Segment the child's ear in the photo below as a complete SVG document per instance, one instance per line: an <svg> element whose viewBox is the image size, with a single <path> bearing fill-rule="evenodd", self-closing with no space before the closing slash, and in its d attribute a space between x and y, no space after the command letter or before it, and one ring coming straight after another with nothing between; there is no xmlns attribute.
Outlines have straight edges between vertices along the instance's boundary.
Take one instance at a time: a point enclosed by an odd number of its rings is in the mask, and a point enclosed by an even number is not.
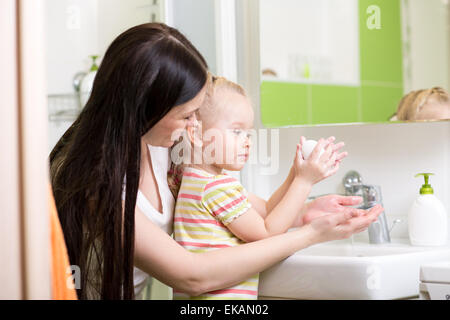
<svg viewBox="0 0 450 320"><path fill-rule="evenodd" d="M190 142L194 147L202 147L203 145L203 143L201 135L201 129L200 125L196 126L188 126L187 129L187 135Z"/></svg>

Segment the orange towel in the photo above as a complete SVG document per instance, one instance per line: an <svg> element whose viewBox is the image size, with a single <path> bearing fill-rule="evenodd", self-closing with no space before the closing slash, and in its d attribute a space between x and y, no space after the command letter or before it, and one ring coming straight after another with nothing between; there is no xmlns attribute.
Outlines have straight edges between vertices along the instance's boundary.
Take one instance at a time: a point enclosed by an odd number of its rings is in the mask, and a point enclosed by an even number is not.
<svg viewBox="0 0 450 320"><path fill-rule="evenodd" d="M76 289L72 289L67 285L68 279L71 275L70 273L66 273L70 265L62 230L59 220L57 212L51 187L49 185L49 199L50 217L51 249L51 261L52 271L51 275L52 287L52 296L54 300L77 300Z"/></svg>

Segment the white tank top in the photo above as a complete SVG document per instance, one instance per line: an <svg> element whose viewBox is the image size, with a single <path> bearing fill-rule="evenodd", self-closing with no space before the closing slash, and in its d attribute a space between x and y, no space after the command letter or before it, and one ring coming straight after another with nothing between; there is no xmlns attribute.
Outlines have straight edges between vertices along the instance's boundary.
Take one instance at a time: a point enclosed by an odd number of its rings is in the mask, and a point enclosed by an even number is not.
<svg viewBox="0 0 450 320"><path fill-rule="evenodd" d="M173 229L173 219L175 200L169 188L167 180L167 173L170 167L169 148L159 147L148 145L153 171L157 182L163 210L162 213L158 212L140 190L138 192L136 205L145 216L171 236ZM134 271L134 277L135 299L142 299L142 292L145 287L150 276L135 266Z"/></svg>

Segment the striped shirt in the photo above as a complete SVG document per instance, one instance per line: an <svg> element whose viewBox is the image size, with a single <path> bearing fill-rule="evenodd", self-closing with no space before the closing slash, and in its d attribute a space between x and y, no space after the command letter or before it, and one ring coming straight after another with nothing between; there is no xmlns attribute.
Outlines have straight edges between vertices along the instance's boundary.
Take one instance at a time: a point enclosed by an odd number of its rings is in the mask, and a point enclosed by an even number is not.
<svg viewBox="0 0 450 320"><path fill-rule="evenodd" d="M221 248L236 246L244 242L230 232L226 226L236 218L248 211L251 205L247 197L247 193L238 180L226 174L214 175L199 169L186 167L184 171L175 209L174 220L174 238L181 245L192 252L204 252ZM257 299L258 283L259 274L258 274L235 286L202 294L194 297L174 290L173 295L175 299Z"/></svg>

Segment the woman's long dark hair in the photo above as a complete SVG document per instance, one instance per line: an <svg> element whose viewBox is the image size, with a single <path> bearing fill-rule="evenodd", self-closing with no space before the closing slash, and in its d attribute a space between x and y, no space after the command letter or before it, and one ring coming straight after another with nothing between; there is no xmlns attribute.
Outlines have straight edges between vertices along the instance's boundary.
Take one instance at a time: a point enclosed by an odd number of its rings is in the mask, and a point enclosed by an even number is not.
<svg viewBox="0 0 450 320"><path fill-rule="evenodd" d="M106 52L95 79L91 96L78 118L57 143L50 155L51 180L59 216L62 226L71 264L79 266L81 271L81 288L77 290L79 298L130 299L134 297L133 275L135 208L139 183L141 152L141 137L174 107L190 101L200 92L207 80L207 64L195 47L178 31L163 24L150 23L134 27L124 32L114 40ZM125 188L125 207L122 206L122 194Z"/></svg>

